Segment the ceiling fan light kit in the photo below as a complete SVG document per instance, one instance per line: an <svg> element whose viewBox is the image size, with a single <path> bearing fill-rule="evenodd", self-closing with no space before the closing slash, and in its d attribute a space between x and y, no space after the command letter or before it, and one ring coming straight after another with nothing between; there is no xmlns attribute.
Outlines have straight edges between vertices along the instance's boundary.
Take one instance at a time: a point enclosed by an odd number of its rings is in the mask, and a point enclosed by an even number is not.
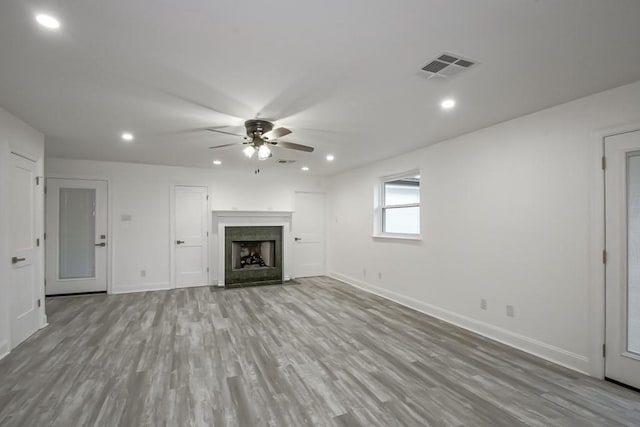
<svg viewBox="0 0 640 427"><path fill-rule="evenodd" d="M273 156L270 146L277 146L282 148L308 152L313 152L314 148L309 146L278 140L282 137L291 134L292 131L283 127L275 128L272 122L266 120L256 119L245 120L246 136L243 137L245 141L236 143L226 144L208 148L213 149L236 145L246 145L243 151L246 157L252 158L257 151L257 159L263 161ZM208 131L227 134L243 136L209 127Z"/></svg>
<svg viewBox="0 0 640 427"><path fill-rule="evenodd" d="M243 153L244 153L246 157L251 158L255 152L256 151L254 147L252 146L248 146L243 149Z"/></svg>
<svg viewBox="0 0 640 427"><path fill-rule="evenodd" d="M258 150L258 159L261 160L265 160L272 156L271 150L268 146L263 144L262 146L261 144Z"/></svg>

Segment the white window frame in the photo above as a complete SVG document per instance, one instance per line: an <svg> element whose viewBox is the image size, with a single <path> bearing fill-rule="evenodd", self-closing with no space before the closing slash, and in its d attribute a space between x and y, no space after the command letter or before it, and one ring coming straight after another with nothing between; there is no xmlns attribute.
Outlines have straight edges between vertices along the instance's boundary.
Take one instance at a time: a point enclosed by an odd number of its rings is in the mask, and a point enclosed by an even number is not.
<svg viewBox="0 0 640 427"><path fill-rule="evenodd" d="M413 177L420 175L420 169L414 169L400 173L381 177L376 185L375 198L374 230L372 238L389 239L412 240L422 240L422 223L420 214L418 226L418 233L390 233L384 231L384 211L389 208L396 208L415 207L420 208L422 197L420 190L418 203L405 204L399 205L386 205L385 198L385 184L392 181Z"/></svg>

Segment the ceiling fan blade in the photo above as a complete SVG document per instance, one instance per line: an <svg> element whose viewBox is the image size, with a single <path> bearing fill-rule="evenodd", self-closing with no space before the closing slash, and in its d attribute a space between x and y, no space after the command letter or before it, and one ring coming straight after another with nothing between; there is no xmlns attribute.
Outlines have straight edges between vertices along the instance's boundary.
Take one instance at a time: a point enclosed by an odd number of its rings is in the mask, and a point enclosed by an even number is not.
<svg viewBox="0 0 640 427"><path fill-rule="evenodd" d="M288 142L280 141L274 141L270 143L272 144L279 147L297 150L307 152L312 152L314 151L314 147L307 146L305 145Z"/></svg>
<svg viewBox="0 0 640 427"><path fill-rule="evenodd" d="M240 134L224 131L214 128L206 128L205 130L213 132L219 133L236 136L245 137L247 136L245 135Z"/></svg>
<svg viewBox="0 0 640 427"><path fill-rule="evenodd" d="M170 130L162 134L171 135L177 135L195 133L200 133L204 131L208 131L211 129L227 128L230 126L214 126L216 127L206 126L208 127L186 128L175 130Z"/></svg>
<svg viewBox="0 0 640 427"><path fill-rule="evenodd" d="M279 128L274 129L269 132L268 132L263 136L265 137L272 140L277 139L290 134L292 133L292 131L288 129L283 127L279 127Z"/></svg>
<svg viewBox="0 0 640 427"><path fill-rule="evenodd" d="M224 144L222 145L209 147L209 149L214 149L226 147L231 146L239 145L243 145L245 143L241 142L237 142L239 143L234 143Z"/></svg>

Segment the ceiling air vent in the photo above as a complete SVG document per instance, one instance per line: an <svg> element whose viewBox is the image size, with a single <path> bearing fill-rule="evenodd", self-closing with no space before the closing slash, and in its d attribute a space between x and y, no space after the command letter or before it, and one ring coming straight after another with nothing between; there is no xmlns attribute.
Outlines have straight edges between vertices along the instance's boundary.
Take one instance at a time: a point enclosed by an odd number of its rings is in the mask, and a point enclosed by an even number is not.
<svg viewBox="0 0 640 427"><path fill-rule="evenodd" d="M437 78L450 78L464 71L477 65L477 62L466 58L464 58L459 55L448 53L443 53L421 69L429 75L428 79Z"/></svg>
<svg viewBox="0 0 640 427"><path fill-rule="evenodd" d="M296 160L291 160L279 159L278 162L280 164L291 164L296 162Z"/></svg>

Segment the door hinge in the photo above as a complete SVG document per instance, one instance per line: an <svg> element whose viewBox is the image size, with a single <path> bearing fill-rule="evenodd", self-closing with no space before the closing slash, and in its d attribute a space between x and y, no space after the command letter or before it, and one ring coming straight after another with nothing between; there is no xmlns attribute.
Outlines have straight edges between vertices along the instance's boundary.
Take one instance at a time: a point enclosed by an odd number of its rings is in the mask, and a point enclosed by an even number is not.
<svg viewBox="0 0 640 427"><path fill-rule="evenodd" d="M206 234L207 238L209 236L209 232L207 230Z"/></svg>
<svg viewBox="0 0 640 427"><path fill-rule="evenodd" d="M39 247L40 245L40 240L38 237L36 240L36 246Z"/></svg>
<svg viewBox="0 0 640 427"><path fill-rule="evenodd" d="M603 358L606 358L606 344L603 344L602 347L602 354Z"/></svg>
<svg viewBox="0 0 640 427"><path fill-rule="evenodd" d="M43 233L43 239L46 240L46 238L47 234L45 233Z"/></svg>
<svg viewBox="0 0 640 427"><path fill-rule="evenodd" d="M207 267L207 272L209 272L209 267Z"/></svg>
<svg viewBox="0 0 640 427"><path fill-rule="evenodd" d="M604 156L602 156L602 161L601 159L602 165L602 170L606 170L607 163L606 161L606 157Z"/></svg>
<svg viewBox="0 0 640 427"><path fill-rule="evenodd" d="M47 187L45 184L44 189L44 194L47 194Z"/></svg>
<svg viewBox="0 0 640 427"><path fill-rule="evenodd" d="M40 184L40 177L36 177L36 186L39 186Z"/></svg>
<svg viewBox="0 0 640 427"><path fill-rule="evenodd" d="M607 262L607 253L606 249L603 249L602 256L603 264L606 264Z"/></svg>
<svg viewBox="0 0 640 427"><path fill-rule="evenodd" d="M37 301L37 306L40 307L41 307L41 301L39 298Z"/></svg>
<svg viewBox="0 0 640 427"><path fill-rule="evenodd" d="M209 195L206 195L206 200L209 200Z"/></svg>

